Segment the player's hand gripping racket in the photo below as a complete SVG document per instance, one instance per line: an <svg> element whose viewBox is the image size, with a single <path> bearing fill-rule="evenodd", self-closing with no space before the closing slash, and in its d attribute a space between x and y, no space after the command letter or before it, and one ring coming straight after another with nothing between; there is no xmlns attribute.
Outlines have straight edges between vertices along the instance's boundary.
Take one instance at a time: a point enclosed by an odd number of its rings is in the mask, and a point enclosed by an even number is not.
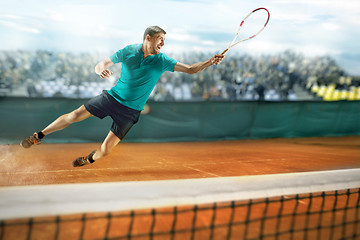
<svg viewBox="0 0 360 240"><path fill-rule="evenodd" d="M221 54L221 55L225 55L230 49L241 42L243 42L251 39L258 35L259 33L263 31L269 21L270 17L270 15L269 11L265 8L257 8L248 14L241 22L237 31L234 38L227 48Z"/></svg>

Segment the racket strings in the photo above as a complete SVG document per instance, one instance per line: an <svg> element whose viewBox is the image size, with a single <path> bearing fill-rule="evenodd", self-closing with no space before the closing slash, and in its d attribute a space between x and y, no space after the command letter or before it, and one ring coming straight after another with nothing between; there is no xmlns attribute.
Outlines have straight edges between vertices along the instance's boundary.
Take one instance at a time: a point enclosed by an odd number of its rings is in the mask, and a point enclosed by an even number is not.
<svg viewBox="0 0 360 240"><path fill-rule="evenodd" d="M249 40L253 38L257 35L264 29L268 22L270 17L270 15L269 11L265 8L258 8L249 13L241 22L235 35L232 41L229 45L226 50L223 51L222 55L226 54L230 48L231 48L238 44L238 43L243 42Z"/></svg>
<svg viewBox="0 0 360 240"><path fill-rule="evenodd" d="M236 34L230 46L235 43L240 42L243 40L248 40L259 34L264 28L266 25L269 19L269 14L267 10L263 8L261 8L255 11L255 10L246 16L241 22L239 26Z"/></svg>

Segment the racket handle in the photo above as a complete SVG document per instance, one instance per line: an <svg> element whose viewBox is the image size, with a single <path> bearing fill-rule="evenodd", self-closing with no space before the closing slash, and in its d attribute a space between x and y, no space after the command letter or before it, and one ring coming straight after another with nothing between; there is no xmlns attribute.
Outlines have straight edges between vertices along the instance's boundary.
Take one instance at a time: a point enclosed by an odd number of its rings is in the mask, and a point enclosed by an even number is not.
<svg viewBox="0 0 360 240"><path fill-rule="evenodd" d="M228 48L224 50L221 54L221 55L225 55L229 50Z"/></svg>

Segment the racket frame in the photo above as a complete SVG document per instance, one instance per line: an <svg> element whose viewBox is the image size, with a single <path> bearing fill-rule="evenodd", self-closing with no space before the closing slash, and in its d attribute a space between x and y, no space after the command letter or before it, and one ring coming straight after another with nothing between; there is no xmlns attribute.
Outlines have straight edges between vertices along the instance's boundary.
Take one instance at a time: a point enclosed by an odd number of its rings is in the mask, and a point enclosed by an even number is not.
<svg viewBox="0 0 360 240"><path fill-rule="evenodd" d="M251 39L258 35L261 31L262 32L268 23L270 18L270 14L268 10L265 8L262 7L255 9L248 14L241 22L235 35L235 36L232 41L229 45L221 54L221 55L225 55L230 49L240 43ZM246 19L255 12L259 10L264 10L267 12L268 16L266 21L262 28L261 28L253 35L247 38L239 40L238 42L235 42L236 39L239 35L239 33Z"/></svg>

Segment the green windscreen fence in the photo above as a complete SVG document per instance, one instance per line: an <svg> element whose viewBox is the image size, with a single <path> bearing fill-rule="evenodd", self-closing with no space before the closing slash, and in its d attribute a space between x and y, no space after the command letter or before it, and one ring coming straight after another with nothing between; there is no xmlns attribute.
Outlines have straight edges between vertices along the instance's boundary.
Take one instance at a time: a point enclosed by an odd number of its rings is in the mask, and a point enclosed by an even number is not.
<svg viewBox="0 0 360 240"><path fill-rule="evenodd" d="M127 141L192 141L234 139L274 138L306 137L315 136L333 136L360 135L360 101L337 101L335 102L150 102L150 113L141 116L139 121L130 131L125 139ZM75 109L82 105L87 100L66 99L0 98L0 105L1 124L0 139L1 143L15 143L30 135L35 131L39 131L58 117ZM94 117L72 125L65 129L48 136L47 142L95 142L102 141L106 136L111 126L112 121L110 117L101 120Z"/></svg>

